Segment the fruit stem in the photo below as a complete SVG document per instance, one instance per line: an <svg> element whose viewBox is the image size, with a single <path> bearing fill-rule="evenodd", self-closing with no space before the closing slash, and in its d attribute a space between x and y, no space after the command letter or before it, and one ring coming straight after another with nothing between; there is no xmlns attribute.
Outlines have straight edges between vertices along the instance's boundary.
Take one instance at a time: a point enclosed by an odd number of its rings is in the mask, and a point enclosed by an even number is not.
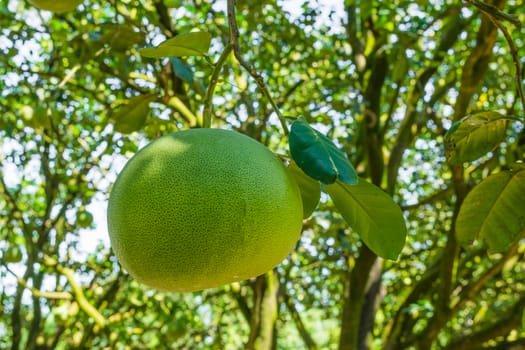
<svg viewBox="0 0 525 350"><path fill-rule="evenodd" d="M211 127L212 109L212 101L215 88L217 84L219 75L226 60L233 48L232 44L228 44L225 48L215 65L206 94L204 107L203 114L203 122L202 124L205 129Z"/></svg>

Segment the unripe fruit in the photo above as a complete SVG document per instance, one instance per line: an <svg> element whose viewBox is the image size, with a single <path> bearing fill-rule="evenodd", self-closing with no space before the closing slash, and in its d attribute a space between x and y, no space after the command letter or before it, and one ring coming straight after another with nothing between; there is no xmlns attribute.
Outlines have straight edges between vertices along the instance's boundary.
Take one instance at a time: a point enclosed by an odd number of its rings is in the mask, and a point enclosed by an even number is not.
<svg viewBox="0 0 525 350"><path fill-rule="evenodd" d="M76 217L76 221L77 225L81 228L87 228L91 226L93 222L93 215L89 212L85 210L81 210L77 212Z"/></svg>
<svg viewBox="0 0 525 350"><path fill-rule="evenodd" d="M3 261L7 263L17 263L21 261L23 257L22 251L21 250L19 246L15 244L8 247L3 256Z"/></svg>
<svg viewBox="0 0 525 350"><path fill-rule="evenodd" d="M160 290L173 291L193 291L210 288L260 275L271 269L287 256L298 240L302 225L302 204L299 189L279 159L262 144L237 132L215 129L193 129L161 137L137 153L124 167L112 189L108 207L108 228L113 249L122 266L140 282Z"/></svg>

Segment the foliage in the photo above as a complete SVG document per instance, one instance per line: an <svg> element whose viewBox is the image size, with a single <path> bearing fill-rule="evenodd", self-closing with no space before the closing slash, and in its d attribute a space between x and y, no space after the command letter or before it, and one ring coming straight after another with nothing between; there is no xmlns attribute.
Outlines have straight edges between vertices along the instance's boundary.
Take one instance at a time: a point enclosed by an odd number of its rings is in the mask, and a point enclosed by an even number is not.
<svg viewBox="0 0 525 350"><path fill-rule="evenodd" d="M28 0L0 0L0 93L0 348L23 349L127 348L214 349L486 349L524 347L523 317L525 306L524 223L523 219L525 135L521 61L525 54L523 0L454 1L242 1L235 6L235 24L230 20L225 1L134 0L114 1L84 0L72 10L54 13L34 7ZM280 266L257 278L191 294L156 292L137 283L119 266L108 244L104 207L113 182L126 161L145 143L169 132L203 126L209 113L213 127L237 130L255 138L289 161L289 147L282 116L303 117L317 136L341 150L360 179L357 185L340 184L323 185L320 197L316 181L304 181L312 215L304 221L302 239ZM366 235L366 216L374 234L380 232L388 238L391 223L398 227L391 243L378 247ZM378 195L359 206L359 185L369 188L362 196ZM380 221L397 210L391 221ZM396 202L405 218L402 226Z"/></svg>
<svg viewBox="0 0 525 350"><path fill-rule="evenodd" d="M325 184L331 184L338 180L348 184L353 185L358 182L356 172L346 158L346 156L325 136L316 130L310 127L303 117L296 119L292 124L291 131L289 138L290 152L294 160L302 170L312 178L320 181Z"/></svg>
<svg viewBox="0 0 525 350"><path fill-rule="evenodd" d="M522 195L525 191L525 169L519 169L515 171L509 170L494 174L485 179L468 194L461 207L456 223L456 233L458 240L467 242L479 235L485 239L490 249L499 252L504 252L520 237L525 228L525 199Z"/></svg>

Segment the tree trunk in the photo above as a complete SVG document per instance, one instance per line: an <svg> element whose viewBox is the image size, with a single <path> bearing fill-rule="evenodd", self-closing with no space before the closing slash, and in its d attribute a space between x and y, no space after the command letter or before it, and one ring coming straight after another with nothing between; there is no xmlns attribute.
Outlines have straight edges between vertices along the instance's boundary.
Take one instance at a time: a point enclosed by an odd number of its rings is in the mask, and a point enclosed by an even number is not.
<svg viewBox="0 0 525 350"><path fill-rule="evenodd" d="M451 168L456 196L456 201L451 228L448 233L447 243L444 249L444 257L438 281L438 291L435 303L435 313L424 331L425 337L420 339L417 345L418 349L430 349L437 338L439 333L453 315L450 305L450 298L454 285L454 262L458 256L459 246L455 236L454 224L463 200L467 194L468 190L465 178L463 165L452 165ZM479 87L486 73L497 37L498 30L488 18L483 16L476 40L476 45L463 65L458 97L456 101L454 112L454 121L458 120L468 113L469 105L475 92ZM507 0L488 1L491 5L501 8Z"/></svg>
<svg viewBox="0 0 525 350"><path fill-rule="evenodd" d="M367 350L371 349L370 339L370 335L374 328L375 316L376 311L383 296L381 281L382 273L383 259L379 258L375 260L375 261L370 271L367 284L363 307L362 307L360 324L358 336L358 350Z"/></svg>
<svg viewBox="0 0 525 350"><path fill-rule="evenodd" d="M256 278L254 289L254 303L251 320L251 329L249 339L245 348L248 350L271 350L274 348L276 336L275 333L275 323L277 318L278 306L277 298L278 298L279 283L277 275L273 270Z"/></svg>
<svg viewBox="0 0 525 350"><path fill-rule="evenodd" d="M359 349L358 344L362 333L368 333L368 330L362 329L360 325L364 309L368 309L365 306L365 297L369 283L369 278L370 272L378 257L367 247L364 244L361 249L360 254L353 269L345 274L344 287L344 299L339 346L339 350L352 350Z"/></svg>

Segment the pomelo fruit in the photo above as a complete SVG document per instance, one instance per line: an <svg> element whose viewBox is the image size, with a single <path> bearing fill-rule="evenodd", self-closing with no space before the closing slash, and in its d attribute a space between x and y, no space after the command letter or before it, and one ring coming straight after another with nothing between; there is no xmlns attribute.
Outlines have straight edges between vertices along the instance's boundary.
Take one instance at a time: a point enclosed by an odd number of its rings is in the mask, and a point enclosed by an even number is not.
<svg viewBox="0 0 525 350"><path fill-rule="evenodd" d="M76 224L81 228L87 228L91 226L93 222L93 216L89 211L83 210L81 210L76 213Z"/></svg>
<svg viewBox="0 0 525 350"><path fill-rule="evenodd" d="M211 288L263 274L281 262L293 248L300 236L303 212L301 196L298 186L281 162L270 150L252 138L233 131L217 129L192 129L167 135L155 140L132 157L118 176L110 195L108 206L108 227L112 247L121 265L139 282L159 290L188 292Z"/></svg>
<svg viewBox="0 0 525 350"><path fill-rule="evenodd" d="M20 247L16 244L8 247L3 256L3 261L9 263L17 263L21 261L23 257L22 251Z"/></svg>

